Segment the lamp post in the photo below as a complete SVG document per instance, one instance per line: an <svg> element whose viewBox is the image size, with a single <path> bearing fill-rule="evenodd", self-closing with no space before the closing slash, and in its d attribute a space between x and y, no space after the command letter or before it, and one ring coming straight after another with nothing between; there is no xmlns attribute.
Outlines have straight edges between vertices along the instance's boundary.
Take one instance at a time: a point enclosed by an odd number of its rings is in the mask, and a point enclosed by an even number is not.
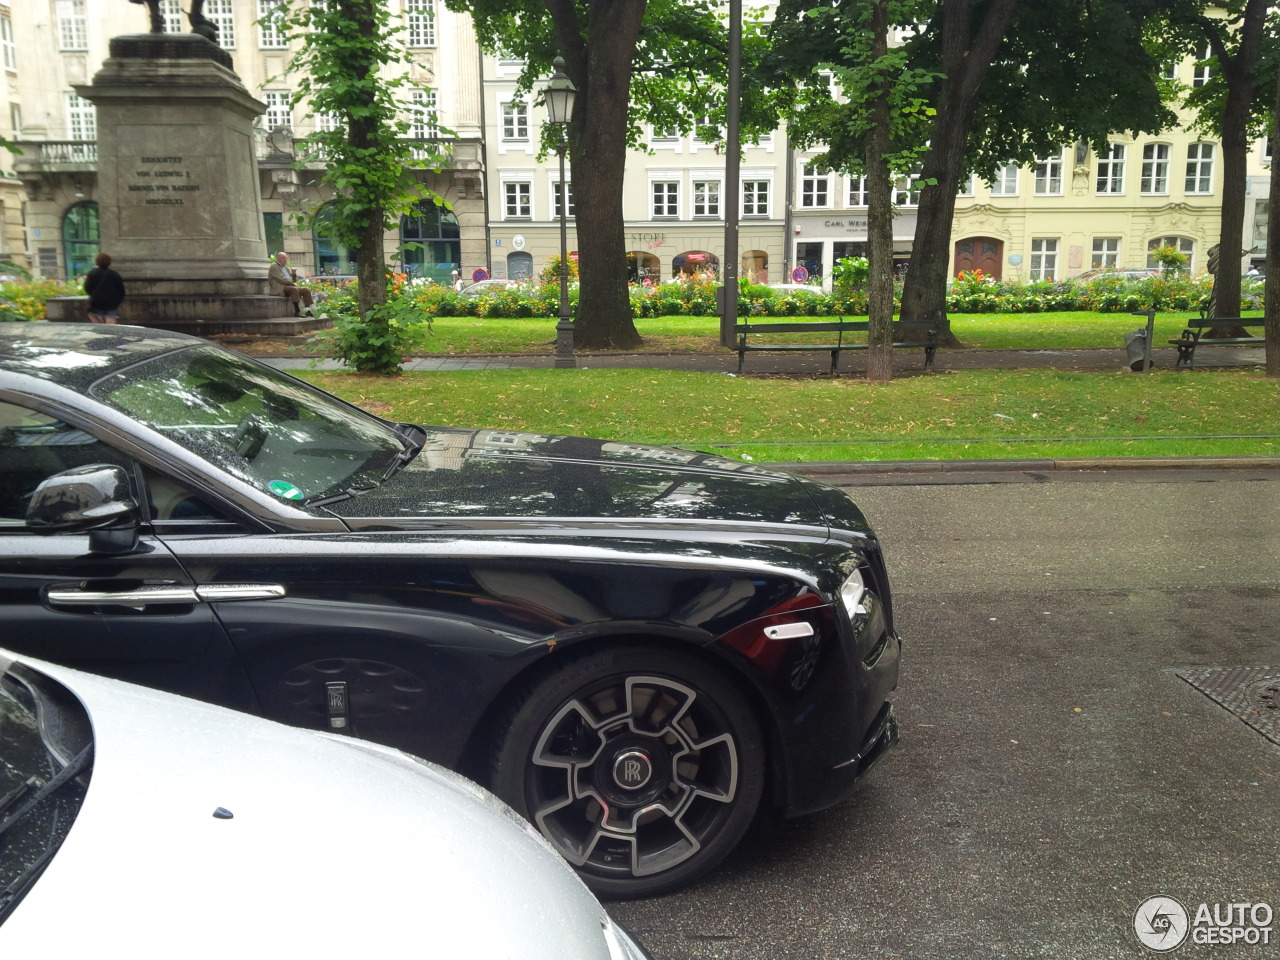
<svg viewBox="0 0 1280 960"><path fill-rule="evenodd" d="M565 157L567 146L565 130L571 119L577 89L565 72L563 59L558 57L553 60L554 72L544 92L544 100L549 116L549 122L557 127L560 182L559 216L560 220L560 294L559 319L556 328L555 355L554 367L574 367L576 363L573 353L574 327L570 315L568 291L567 209L569 193L565 175Z"/></svg>

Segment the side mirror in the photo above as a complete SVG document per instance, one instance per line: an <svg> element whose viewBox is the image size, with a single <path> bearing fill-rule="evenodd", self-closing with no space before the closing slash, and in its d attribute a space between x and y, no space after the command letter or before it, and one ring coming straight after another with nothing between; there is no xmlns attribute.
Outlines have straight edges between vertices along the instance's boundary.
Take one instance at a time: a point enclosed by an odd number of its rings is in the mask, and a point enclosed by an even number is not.
<svg viewBox="0 0 1280 960"><path fill-rule="evenodd" d="M90 552L99 553L127 553L136 547L142 510L130 491L127 475L121 466L97 464L68 470L47 478L36 489L27 508L26 523L33 532L44 534L90 532Z"/></svg>

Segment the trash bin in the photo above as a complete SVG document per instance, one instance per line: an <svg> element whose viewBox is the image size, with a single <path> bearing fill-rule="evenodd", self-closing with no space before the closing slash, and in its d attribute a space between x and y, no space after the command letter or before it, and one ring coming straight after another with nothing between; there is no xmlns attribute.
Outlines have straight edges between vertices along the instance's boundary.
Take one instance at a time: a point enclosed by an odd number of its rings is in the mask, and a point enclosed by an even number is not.
<svg viewBox="0 0 1280 960"><path fill-rule="evenodd" d="M1147 347L1147 331L1145 327L1133 331L1125 335L1125 347L1130 370L1134 372L1142 372L1144 368L1144 359Z"/></svg>

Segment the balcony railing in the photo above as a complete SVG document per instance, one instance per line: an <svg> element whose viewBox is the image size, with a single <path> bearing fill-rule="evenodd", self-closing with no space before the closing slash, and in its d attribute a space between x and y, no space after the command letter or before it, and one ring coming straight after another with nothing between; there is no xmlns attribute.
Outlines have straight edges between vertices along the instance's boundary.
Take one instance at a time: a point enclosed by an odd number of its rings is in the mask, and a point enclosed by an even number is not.
<svg viewBox="0 0 1280 960"><path fill-rule="evenodd" d="M23 152L15 158L15 166L20 169L46 169L55 165L96 165L98 158L98 147L96 141L25 141L19 140L16 145Z"/></svg>

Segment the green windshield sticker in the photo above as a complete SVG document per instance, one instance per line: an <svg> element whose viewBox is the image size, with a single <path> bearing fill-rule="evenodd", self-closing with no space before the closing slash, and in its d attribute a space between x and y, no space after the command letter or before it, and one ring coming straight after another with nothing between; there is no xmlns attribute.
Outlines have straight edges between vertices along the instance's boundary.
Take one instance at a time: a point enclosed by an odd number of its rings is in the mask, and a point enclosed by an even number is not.
<svg viewBox="0 0 1280 960"><path fill-rule="evenodd" d="M304 494L296 485L284 480L273 480L268 485L269 490L274 494L283 499L292 500L300 500L304 499Z"/></svg>

